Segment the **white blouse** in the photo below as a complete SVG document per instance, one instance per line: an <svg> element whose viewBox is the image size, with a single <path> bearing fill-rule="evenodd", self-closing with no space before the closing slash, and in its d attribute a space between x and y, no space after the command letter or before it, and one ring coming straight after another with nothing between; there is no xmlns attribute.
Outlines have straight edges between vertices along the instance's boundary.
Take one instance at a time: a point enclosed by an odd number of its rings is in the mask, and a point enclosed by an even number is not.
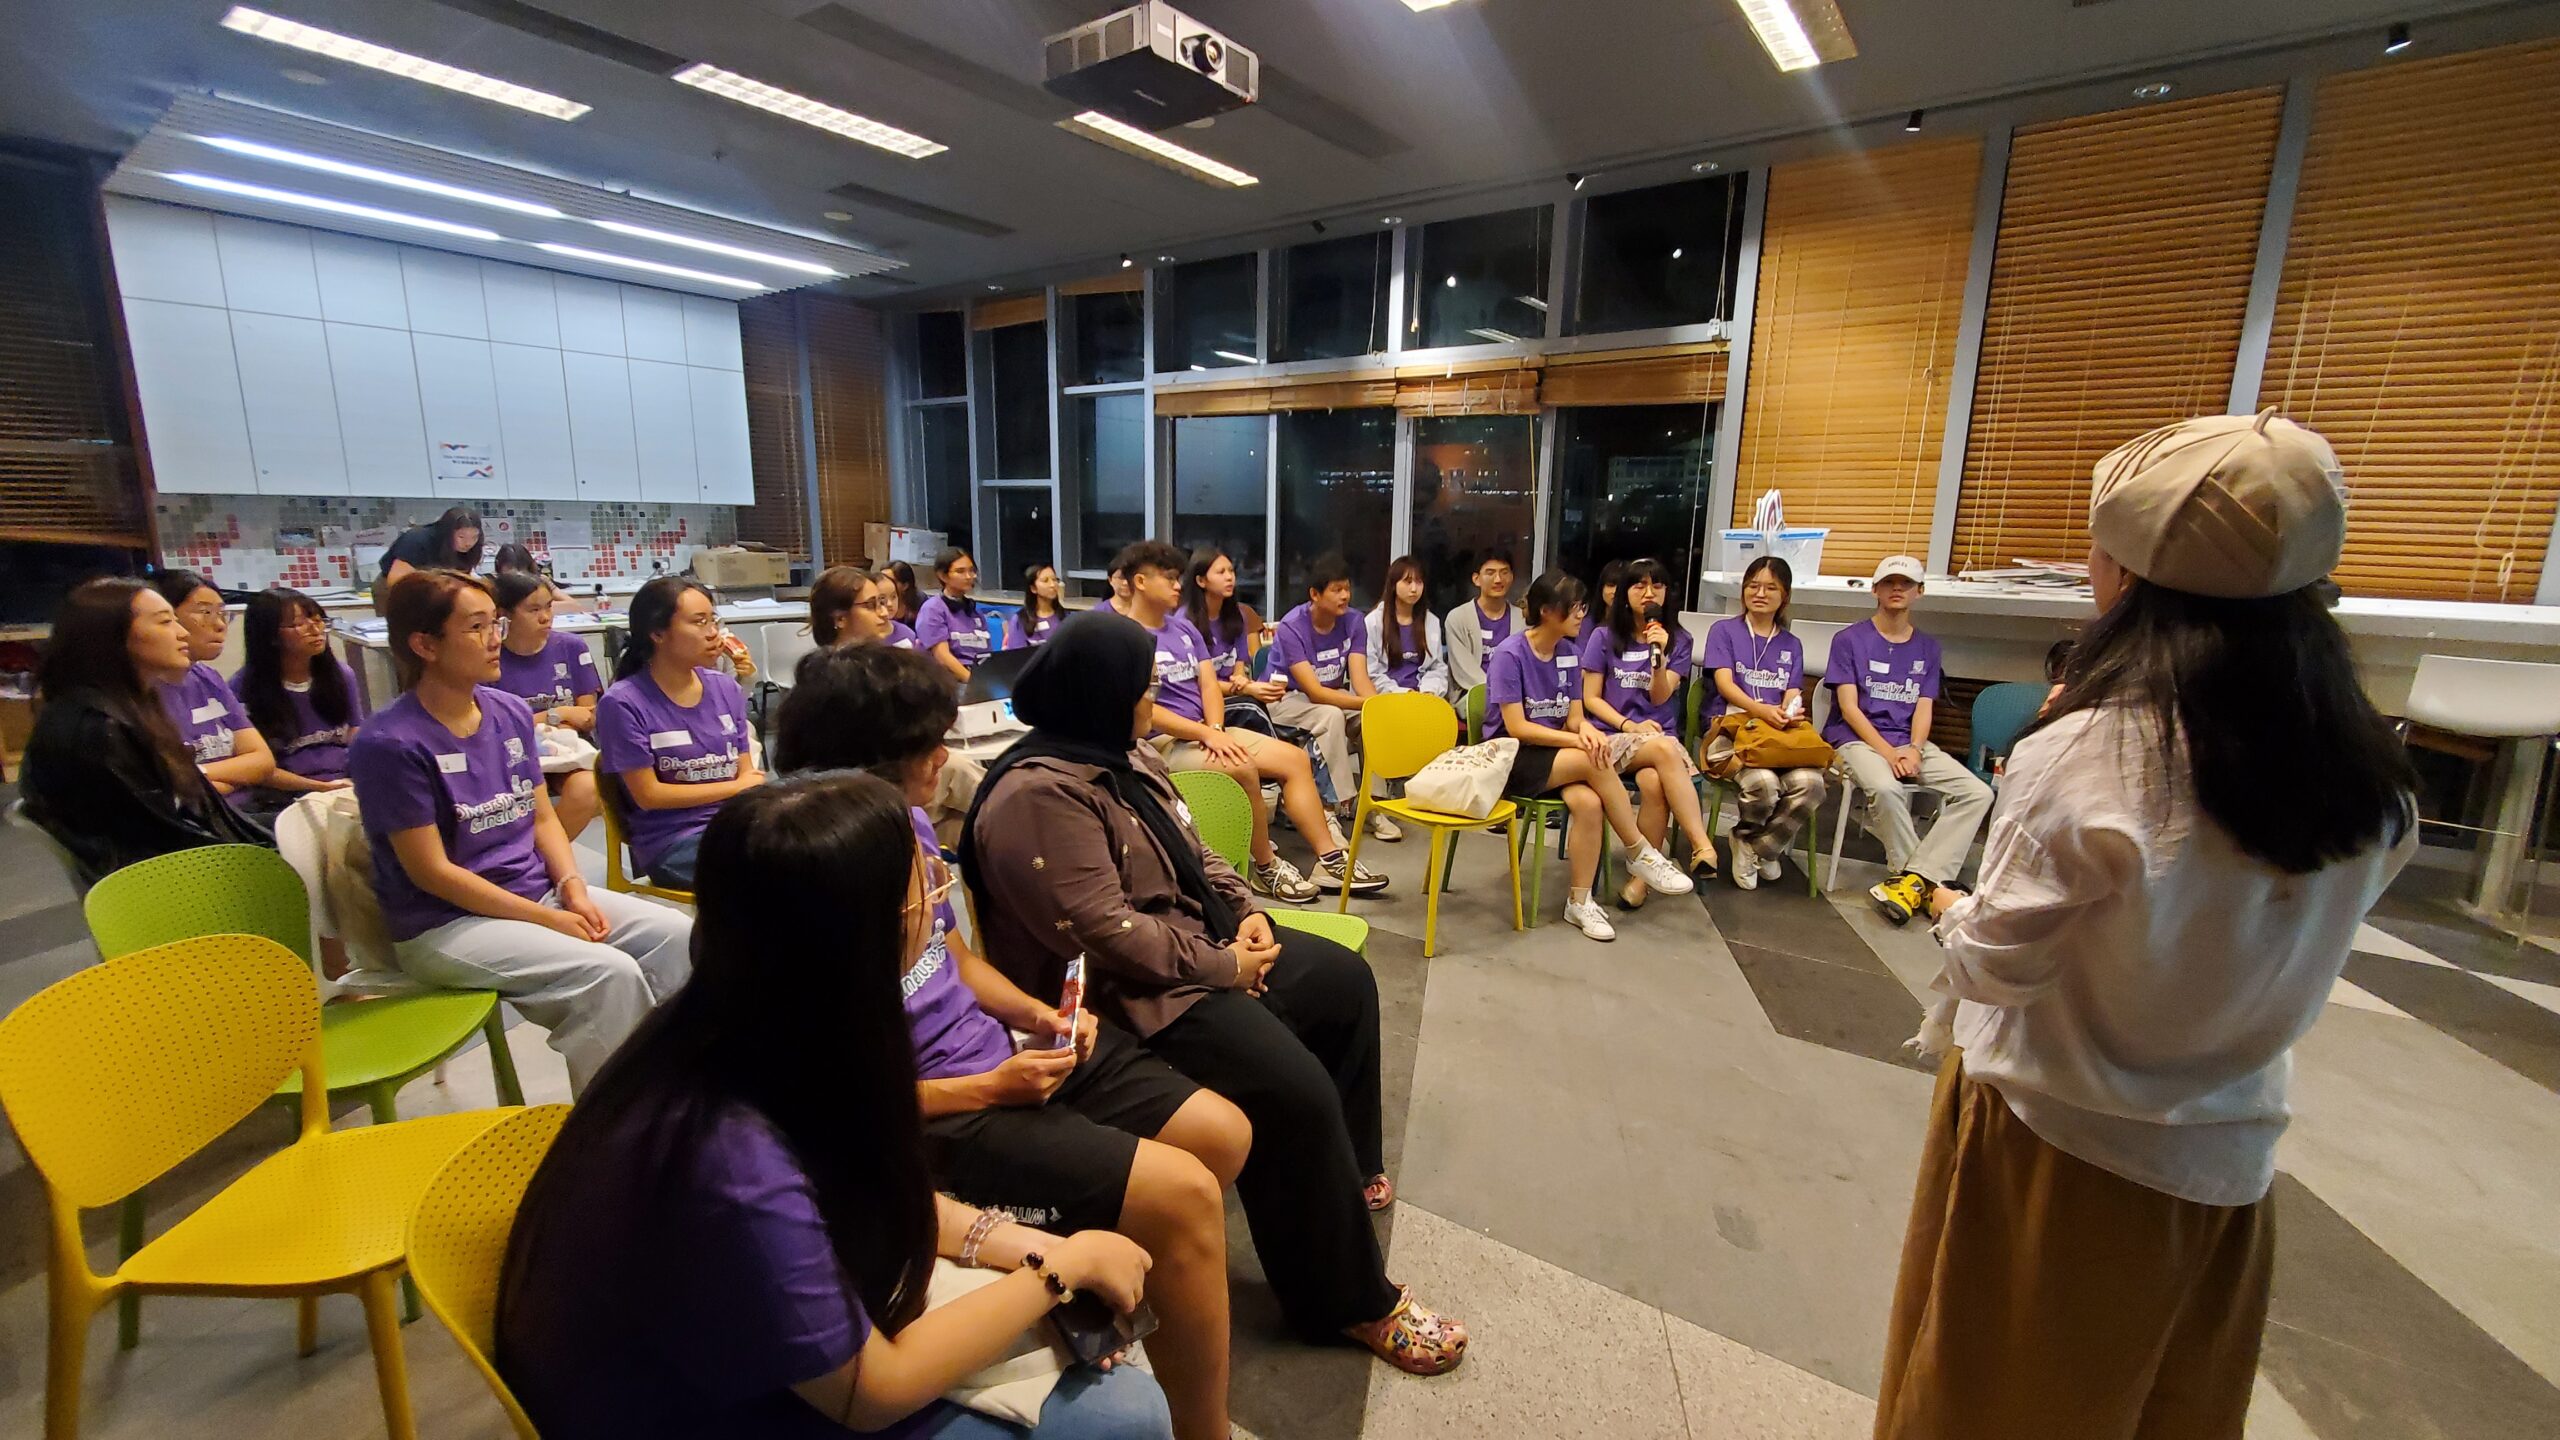
<svg viewBox="0 0 2560 1440"><path fill-rule="evenodd" d="M2164 757L2148 713L2112 707L2072 714L2021 742L2008 760L2000 807L1990 827L1978 892L1957 902L1938 923L1946 983L1960 1000L1954 1028L1967 1076L1995 1086L2020 1120L2051 1145L2122 1177L2193 1202L2226 1206L2255 1203L2272 1185L2275 1145L2289 1118L2290 1048L2318 1017L2345 962L2357 926L2417 846L2417 832L2307 875L2290 875L2246 854L2197 804L2182 757Z"/></svg>

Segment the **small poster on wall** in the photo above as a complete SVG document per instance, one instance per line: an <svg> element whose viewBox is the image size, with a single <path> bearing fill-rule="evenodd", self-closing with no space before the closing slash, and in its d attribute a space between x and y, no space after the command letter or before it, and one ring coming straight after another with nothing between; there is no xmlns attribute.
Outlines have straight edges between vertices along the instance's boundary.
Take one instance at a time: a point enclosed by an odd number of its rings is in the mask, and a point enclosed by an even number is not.
<svg viewBox="0 0 2560 1440"><path fill-rule="evenodd" d="M497 478L493 447L484 442L465 442L448 441L436 443L432 481L439 486L495 482Z"/></svg>

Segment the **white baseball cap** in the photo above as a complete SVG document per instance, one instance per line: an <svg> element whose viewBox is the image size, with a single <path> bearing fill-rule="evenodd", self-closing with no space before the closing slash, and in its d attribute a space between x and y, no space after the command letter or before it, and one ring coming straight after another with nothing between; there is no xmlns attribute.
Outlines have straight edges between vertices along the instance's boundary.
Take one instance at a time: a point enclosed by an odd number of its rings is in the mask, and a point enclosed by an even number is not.
<svg viewBox="0 0 2560 1440"><path fill-rule="evenodd" d="M1886 557L1877 564L1870 581L1871 585L1891 576L1898 576L1925 586L1927 577L1926 566L1922 560L1912 555L1902 554Z"/></svg>

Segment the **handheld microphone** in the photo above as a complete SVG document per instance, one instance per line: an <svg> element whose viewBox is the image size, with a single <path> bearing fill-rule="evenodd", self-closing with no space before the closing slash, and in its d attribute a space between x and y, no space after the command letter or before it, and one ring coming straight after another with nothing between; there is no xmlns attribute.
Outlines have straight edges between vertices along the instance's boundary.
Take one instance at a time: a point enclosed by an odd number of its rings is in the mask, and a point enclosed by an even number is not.
<svg viewBox="0 0 2560 1440"><path fill-rule="evenodd" d="M1648 606L1639 612L1640 629L1658 622L1660 607ZM1662 668L1666 662L1665 648L1660 642L1650 644L1653 664L1656 669Z"/></svg>

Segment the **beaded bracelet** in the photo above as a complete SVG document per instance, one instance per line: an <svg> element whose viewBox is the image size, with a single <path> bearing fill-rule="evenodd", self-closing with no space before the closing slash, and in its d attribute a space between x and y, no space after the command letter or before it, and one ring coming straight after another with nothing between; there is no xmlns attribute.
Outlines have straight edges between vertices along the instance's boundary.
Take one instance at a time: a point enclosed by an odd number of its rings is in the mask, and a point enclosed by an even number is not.
<svg viewBox="0 0 2560 1440"><path fill-rule="evenodd" d="M964 1240L958 1262L965 1267L977 1267L980 1248L993 1230L1008 1218L999 1212L990 1209L980 1211Z"/></svg>

